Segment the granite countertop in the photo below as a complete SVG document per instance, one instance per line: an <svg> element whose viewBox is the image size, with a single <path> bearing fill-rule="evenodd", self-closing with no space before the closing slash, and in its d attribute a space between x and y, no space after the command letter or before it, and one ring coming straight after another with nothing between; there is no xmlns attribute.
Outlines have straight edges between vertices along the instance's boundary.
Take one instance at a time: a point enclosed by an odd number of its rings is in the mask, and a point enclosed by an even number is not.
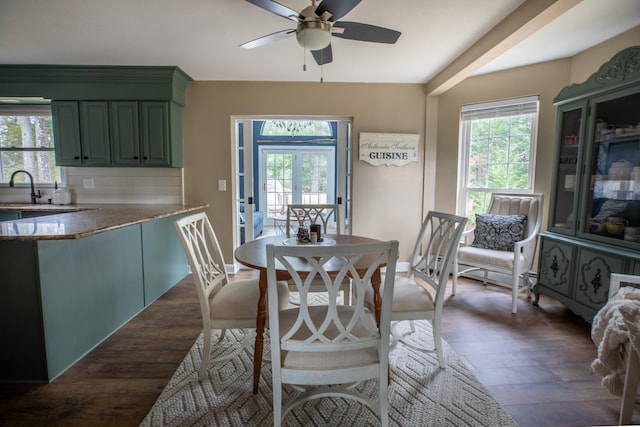
<svg viewBox="0 0 640 427"><path fill-rule="evenodd" d="M178 214L200 210L206 208L208 204L93 204L71 205L54 205L4 204L0 203L0 211L14 210L26 212L42 212L44 216L5 221L0 221L0 240L45 240L76 239L140 223Z"/></svg>

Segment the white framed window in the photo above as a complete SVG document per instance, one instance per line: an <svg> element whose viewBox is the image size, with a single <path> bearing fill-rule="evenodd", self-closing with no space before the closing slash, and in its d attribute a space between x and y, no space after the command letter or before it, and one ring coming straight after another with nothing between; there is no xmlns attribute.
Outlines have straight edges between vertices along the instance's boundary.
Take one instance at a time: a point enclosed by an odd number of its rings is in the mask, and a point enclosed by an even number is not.
<svg viewBox="0 0 640 427"><path fill-rule="evenodd" d="M492 192L528 193L532 192L534 179L538 108L538 96L527 97L461 106L460 123L458 194L458 214L468 217L471 224L475 223L475 214L485 212Z"/></svg>
<svg viewBox="0 0 640 427"><path fill-rule="evenodd" d="M61 168L55 165L54 143L51 110L50 105L46 104L31 105L17 104L0 104L0 184L9 182L12 173L18 170L25 170L31 174L35 183L40 184L52 184L56 181L62 183ZM28 178L23 174L17 174L14 183L28 183Z"/></svg>

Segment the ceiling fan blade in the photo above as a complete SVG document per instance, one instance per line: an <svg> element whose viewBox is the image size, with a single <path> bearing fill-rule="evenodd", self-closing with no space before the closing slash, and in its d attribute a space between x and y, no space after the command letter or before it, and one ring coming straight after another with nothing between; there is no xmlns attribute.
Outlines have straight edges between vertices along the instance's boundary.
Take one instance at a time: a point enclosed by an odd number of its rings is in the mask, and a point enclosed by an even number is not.
<svg viewBox="0 0 640 427"><path fill-rule="evenodd" d="M401 34L400 32L386 28L362 23L345 21L341 21L333 24L333 28L342 28L344 31L338 31L331 34L335 37L354 40L372 42L392 44L396 43Z"/></svg>
<svg viewBox="0 0 640 427"><path fill-rule="evenodd" d="M332 16L329 20L333 22L341 18L351 11L355 6L359 4L361 0L322 0L322 1L316 10L316 14L321 17L324 12L328 12L332 14Z"/></svg>
<svg viewBox="0 0 640 427"><path fill-rule="evenodd" d="M274 1L268 0L245 0L267 11L290 20L297 21L301 19L299 12L292 9L288 7Z"/></svg>
<svg viewBox="0 0 640 427"><path fill-rule="evenodd" d="M269 43L277 41L291 36L295 34L295 29L287 29L264 36L245 43L239 46L246 49L251 49L265 45Z"/></svg>
<svg viewBox="0 0 640 427"><path fill-rule="evenodd" d="M313 51L311 51L312 55L319 66L320 65L327 64L332 62L332 50L331 45L330 43L327 47L321 50Z"/></svg>

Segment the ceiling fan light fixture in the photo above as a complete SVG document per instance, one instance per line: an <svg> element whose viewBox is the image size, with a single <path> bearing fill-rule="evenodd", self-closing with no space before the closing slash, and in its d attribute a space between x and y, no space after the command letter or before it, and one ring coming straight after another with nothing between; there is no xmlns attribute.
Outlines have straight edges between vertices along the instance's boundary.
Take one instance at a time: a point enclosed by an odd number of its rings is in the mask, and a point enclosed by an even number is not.
<svg viewBox="0 0 640 427"><path fill-rule="evenodd" d="M331 44L331 25L326 22L318 21L305 21L300 23L296 32L296 37L299 45L305 49L313 51L322 50Z"/></svg>

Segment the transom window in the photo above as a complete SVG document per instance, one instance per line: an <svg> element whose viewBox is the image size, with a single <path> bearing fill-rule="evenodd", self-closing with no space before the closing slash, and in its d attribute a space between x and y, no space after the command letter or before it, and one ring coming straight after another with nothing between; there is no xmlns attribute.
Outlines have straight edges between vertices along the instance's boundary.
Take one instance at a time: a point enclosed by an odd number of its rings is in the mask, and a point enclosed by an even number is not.
<svg viewBox="0 0 640 427"><path fill-rule="evenodd" d="M53 129L50 105L2 105L0 107L0 183L8 183L13 172L20 170L25 170L33 176L35 182L41 184L52 184L56 181L61 183L61 170L55 163ZM14 183L26 183L29 179L23 174L17 174Z"/></svg>
<svg viewBox="0 0 640 427"><path fill-rule="evenodd" d="M332 136L332 130L329 122L324 120L266 120L263 125L260 134L264 136Z"/></svg>
<svg viewBox="0 0 640 427"><path fill-rule="evenodd" d="M528 193L532 191L534 179L534 158L536 139L538 104L538 97L523 98L463 106L461 110L460 132L459 187L458 214L468 217L471 223L475 223L475 213L485 213L492 192Z"/></svg>

